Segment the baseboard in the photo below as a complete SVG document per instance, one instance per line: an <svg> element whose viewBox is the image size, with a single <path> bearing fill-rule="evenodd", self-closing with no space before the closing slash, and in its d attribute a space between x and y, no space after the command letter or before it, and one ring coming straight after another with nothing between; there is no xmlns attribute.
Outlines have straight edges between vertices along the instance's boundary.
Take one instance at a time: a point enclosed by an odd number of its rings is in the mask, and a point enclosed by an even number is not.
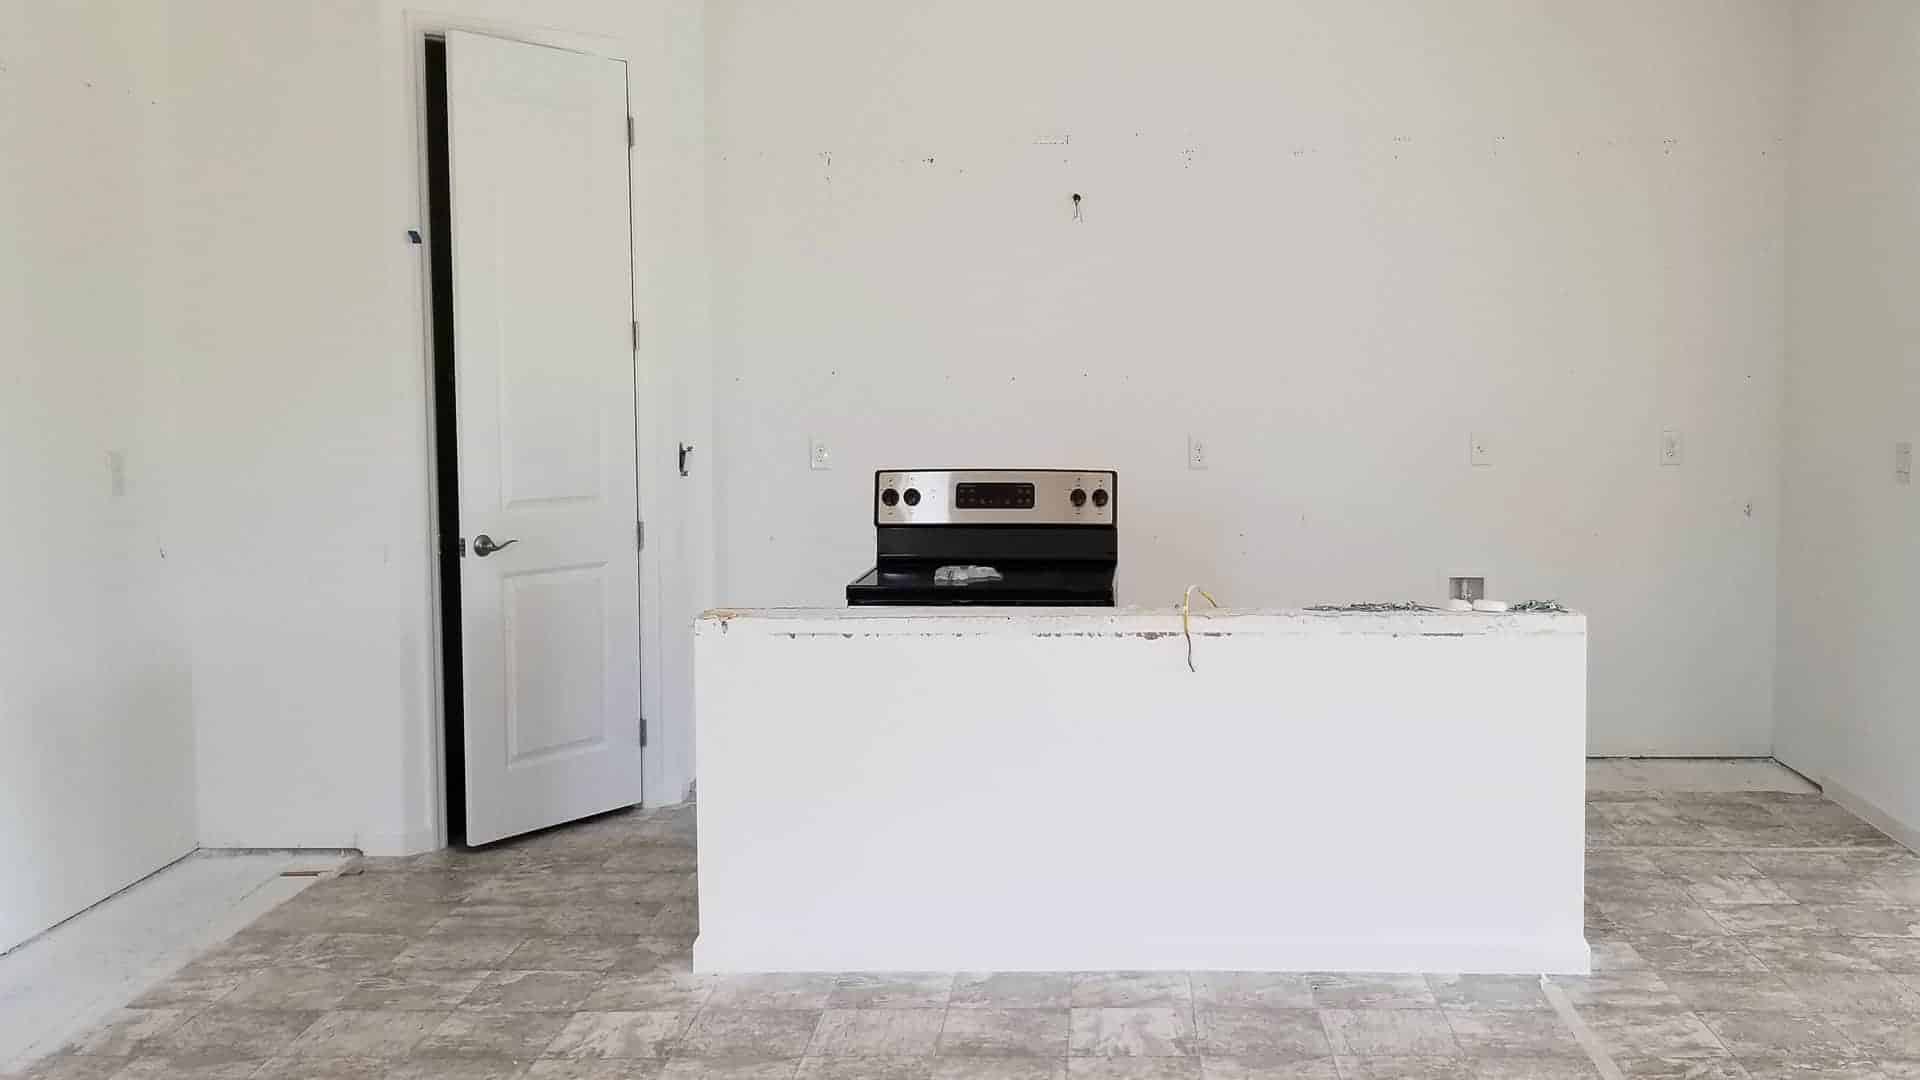
<svg viewBox="0 0 1920 1080"><path fill-rule="evenodd" d="M441 845L437 830L430 826L417 826L407 830L396 832L370 832L362 834L359 847L366 856L385 857L410 856L437 850Z"/></svg>
<svg viewBox="0 0 1920 1080"><path fill-rule="evenodd" d="M1002 933L966 940L931 931L904 937L851 940L756 932L729 937L705 926L694 943L693 968L698 973L942 970L1044 971L1078 970L1447 972L1485 974L1588 974L1591 952L1583 937L1543 939L1415 940L1284 938L1148 938L1129 941L1074 940L1054 934L1012 938Z"/></svg>
<svg viewBox="0 0 1920 1080"><path fill-rule="evenodd" d="M1827 777L1816 776L1809 778L1819 785L1826 797L1858 816L1910 850L1920 853L1920 827L1907 823L1845 785Z"/></svg>

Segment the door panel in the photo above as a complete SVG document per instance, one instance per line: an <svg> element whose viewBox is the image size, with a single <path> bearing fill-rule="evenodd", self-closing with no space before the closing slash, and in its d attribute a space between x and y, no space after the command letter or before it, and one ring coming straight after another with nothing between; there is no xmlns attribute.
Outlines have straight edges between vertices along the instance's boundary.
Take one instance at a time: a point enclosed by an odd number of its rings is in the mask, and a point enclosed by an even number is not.
<svg viewBox="0 0 1920 1080"><path fill-rule="evenodd" d="M461 566L468 842L482 843L641 801L639 600L627 134L625 63L467 33L447 34L448 110L461 535L468 545ZM482 557L477 537L508 545Z"/></svg>

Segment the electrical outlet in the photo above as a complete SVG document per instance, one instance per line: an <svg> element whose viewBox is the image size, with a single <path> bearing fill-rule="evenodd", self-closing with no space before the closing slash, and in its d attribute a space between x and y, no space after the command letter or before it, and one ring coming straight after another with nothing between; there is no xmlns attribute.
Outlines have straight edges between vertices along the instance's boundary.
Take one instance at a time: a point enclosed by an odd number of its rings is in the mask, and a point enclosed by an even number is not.
<svg viewBox="0 0 1920 1080"><path fill-rule="evenodd" d="M1659 452L1659 465L1664 466L1679 466L1683 460L1683 439L1679 430L1672 428L1664 428L1661 433Z"/></svg>
<svg viewBox="0 0 1920 1080"><path fill-rule="evenodd" d="M1470 465L1474 467L1486 467L1492 464L1491 451L1489 441L1483 433L1476 432L1470 434Z"/></svg>
<svg viewBox="0 0 1920 1080"><path fill-rule="evenodd" d="M1895 444L1895 478L1897 483L1904 485L1910 484L1912 479L1913 446L1911 442L1903 441Z"/></svg>
<svg viewBox="0 0 1920 1080"><path fill-rule="evenodd" d="M1473 601L1485 598L1485 579L1481 576L1451 576L1449 580L1449 599Z"/></svg>
<svg viewBox="0 0 1920 1080"><path fill-rule="evenodd" d="M1196 435L1189 435L1187 449L1187 467L1191 470L1206 470L1209 466L1209 450L1207 442L1203 437Z"/></svg>
<svg viewBox="0 0 1920 1080"><path fill-rule="evenodd" d="M810 440L809 461L811 470L827 470L832 468L832 451L826 442L818 438Z"/></svg>

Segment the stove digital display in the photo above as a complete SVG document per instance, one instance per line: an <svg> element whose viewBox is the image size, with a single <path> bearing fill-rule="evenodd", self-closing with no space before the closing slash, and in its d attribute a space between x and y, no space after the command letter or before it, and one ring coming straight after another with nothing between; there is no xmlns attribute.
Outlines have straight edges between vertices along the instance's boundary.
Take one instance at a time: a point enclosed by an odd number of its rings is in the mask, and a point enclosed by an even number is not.
<svg viewBox="0 0 1920 1080"><path fill-rule="evenodd" d="M1030 483L988 482L961 482L956 484L954 505L956 509L1033 509L1035 505L1035 485Z"/></svg>

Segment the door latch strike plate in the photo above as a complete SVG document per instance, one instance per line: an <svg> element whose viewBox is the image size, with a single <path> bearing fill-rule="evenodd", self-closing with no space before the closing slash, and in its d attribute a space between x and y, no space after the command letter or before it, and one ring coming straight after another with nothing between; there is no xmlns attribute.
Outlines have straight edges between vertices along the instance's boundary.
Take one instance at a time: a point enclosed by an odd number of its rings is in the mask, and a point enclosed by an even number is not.
<svg viewBox="0 0 1920 1080"><path fill-rule="evenodd" d="M458 557L465 558L467 553L467 546L465 537L459 537L457 543L457 549Z"/></svg>

